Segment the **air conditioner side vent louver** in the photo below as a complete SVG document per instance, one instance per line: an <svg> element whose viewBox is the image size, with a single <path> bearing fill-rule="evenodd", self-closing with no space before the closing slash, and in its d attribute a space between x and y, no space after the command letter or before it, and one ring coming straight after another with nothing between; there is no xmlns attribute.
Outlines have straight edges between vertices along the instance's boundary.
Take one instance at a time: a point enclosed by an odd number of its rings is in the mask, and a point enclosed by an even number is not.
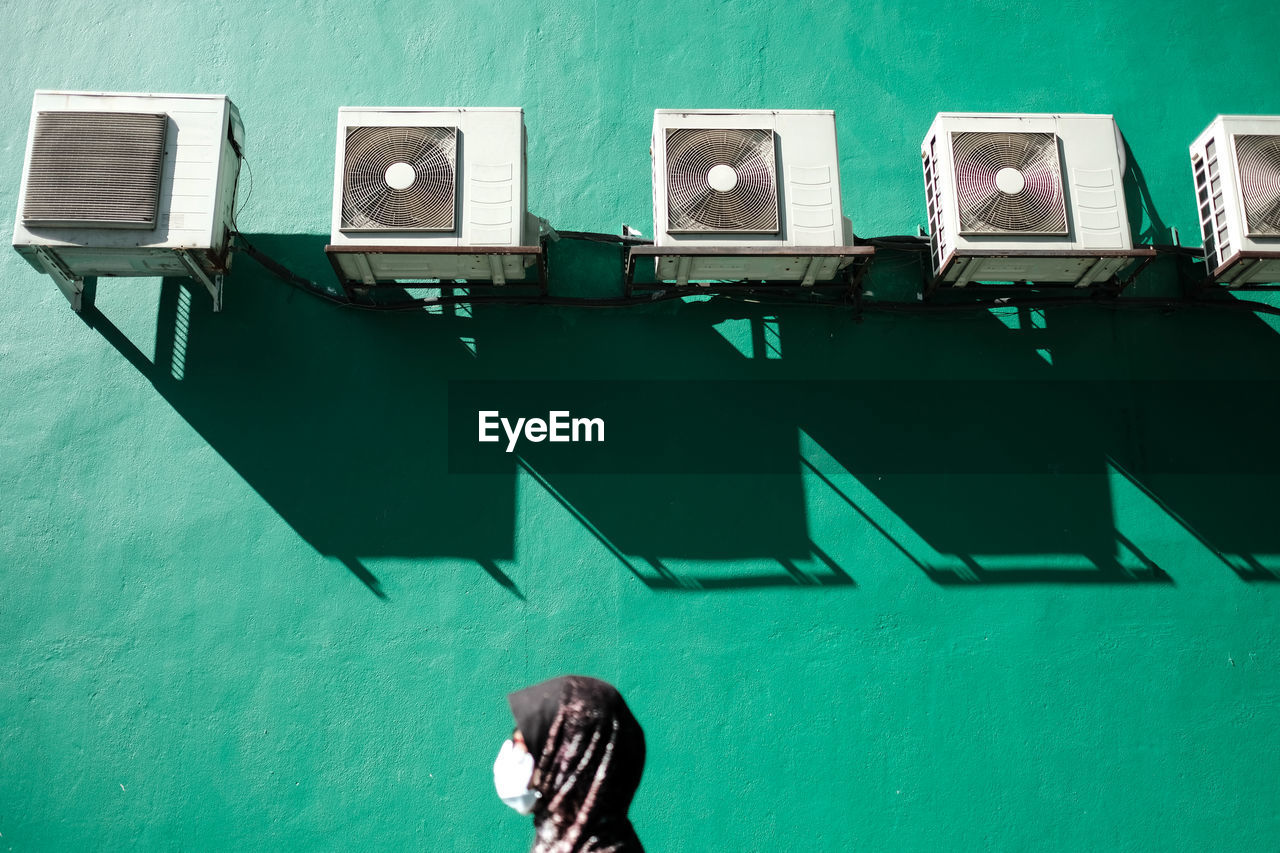
<svg viewBox="0 0 1280 853"><path fill-rule="evenodd" d="M1238 171L1248 236L1280 237L1280 135L1243 134L1234 136Z"/></svg>
<svg viewBox="0 0 1280 853"><path fill-rule="evenodd" d="M168 115L161 113L136 113L99 111L42 111L37 114L31 146L22 218L25 227L96 227L154 229L156 225Z"/></svg>
<svg viewBox="0 0 1280 853"><path fill-rule="evenodd" d="M930 240L930 250L934 271L940 270L943 264L946 246L942 212L943 201L940 192L940 180L938 175L937 136L929 139L929 150L924 159L924 173Z"/></svg>
<svg viewBox="0 0 1280 853"><path fill-rule="evenodd" d="M1221 265L1230 252L1229 230L1225 215L1225 203L1217 147L1213 140L1209 140L1202 157L1192 162L1197 196L1198 210L1206 259L1211 269Z"/></svg>

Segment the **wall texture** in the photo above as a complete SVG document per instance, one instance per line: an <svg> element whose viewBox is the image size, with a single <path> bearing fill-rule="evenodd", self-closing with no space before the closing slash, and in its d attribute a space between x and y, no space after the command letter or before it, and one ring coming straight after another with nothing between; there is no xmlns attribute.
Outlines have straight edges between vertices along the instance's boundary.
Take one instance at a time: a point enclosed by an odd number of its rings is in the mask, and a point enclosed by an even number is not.
<svg viewBox="0 0 1280 853"><path fill-rule="evenodd" d="M1273 850L1280 825L1276 786L1280 529L1275 523L1278 324L1252 312L1077 308L917 316L702 301L622 310L496 308L386 316L344 311L289 289L241 257L219 315L184 281L105 280L84 319L13 252L0 253L0 840L7 849L524 849L531 829L494 797L489 766L511 725L504 692L561 672L591 673L618 683L647 730L651 758L632 816L650 851L937 849ZM1280 113L1275 3L1127 2L622 3L250 2L174 0L128 4L73 2L9 4L0 151L0 216L10 232L34 88L228 93L243 111L252 181L239 221L265 251L324 282L336 109L341 105L524 106L529 130L530 207L561 228L615 231L623 220L650 232L649 134L654 107L829 107L837 110L845 211L861 235L912 233L925 216L917 145L936 110L1114 112L1140 169L1130 190L1142 242L1196 234L1186 145L1216 113ZM761 415L727 436L699 430L701 409L671 405L672 471L694 469L704 447L787 462L765 474L564 475L527 459L498 474L447 473L446 382L463 379L759 381ZM618 288L613 249L561 245L552 258L559 293L605 295ZM884 258L872 288L906 292L917 280L909 258ZM1176 286L1169 271L1154 270L1137 293Z"/></svg>

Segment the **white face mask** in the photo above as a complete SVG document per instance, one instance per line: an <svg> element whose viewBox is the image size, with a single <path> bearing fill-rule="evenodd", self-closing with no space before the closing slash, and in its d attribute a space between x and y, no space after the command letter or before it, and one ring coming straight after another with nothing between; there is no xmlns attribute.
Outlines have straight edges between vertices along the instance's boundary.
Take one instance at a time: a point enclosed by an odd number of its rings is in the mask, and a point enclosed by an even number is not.
<svg viewBox="0 0 1280 853"><path fill-rule="evenodd" d="M503 743L494 765L494 780L496 791L504 803L523 815L531 813L540 794L527 788L534 770L534 757L522 746L518 748L512 740L508 739Z"/></svg>

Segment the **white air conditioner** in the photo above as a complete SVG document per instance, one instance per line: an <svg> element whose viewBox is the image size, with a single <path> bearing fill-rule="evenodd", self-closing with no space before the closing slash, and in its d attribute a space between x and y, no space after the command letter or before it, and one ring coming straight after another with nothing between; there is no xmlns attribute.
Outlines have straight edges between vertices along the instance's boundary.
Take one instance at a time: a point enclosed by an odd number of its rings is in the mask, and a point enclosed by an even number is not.
<svg viewBox="0 0 1280 853"><path fill-rule="evenodd" d="M13 241L14 247L39 271L49 274L79 311L85 276L189 276L203 283L213 295L215 311L221 308L222 276L230 266L229 244L234 200L244 136L237 108L224 96L36 91L33 106Z"/></svg>
<svg viewBox="0 0 1280 853"><path fill-rule="evenodd" d="M1212 279L1232 287L1280 283L1280 116L1218 116L1190 147L1191 159L1207 267Z"/></svg>
<svg viewBox="0 0 1280 853"><path fill-rule="evenodd" d="M1126 167L1123 141L1110 115L938 113L924 140L922 150L934 283L962 286L971 282L1066 283L1081 287L1106 282L1144 251L1133 251L1122 182Z"/></svg>
<svg viewBox="0 0 1280 853"><path fill-rule="evenodd" d="M458 109L452 108L343 108L339 110L330 246L325 248L343 285L366 286L436 280L502 283L524 280L539 254L537 220L526 211L525 133L521 108Z"/></svg>
<svg viewBox="0 0 1280 853"><path fill-rule="evenodd" d="M853 244L851 226L842 215L835 117L832 111L778 110L655 110L652 146L655 244L641 253L656 256L656 276L665 281L769 280L811 283L834 279L851 258L842 251Z"/></svg>

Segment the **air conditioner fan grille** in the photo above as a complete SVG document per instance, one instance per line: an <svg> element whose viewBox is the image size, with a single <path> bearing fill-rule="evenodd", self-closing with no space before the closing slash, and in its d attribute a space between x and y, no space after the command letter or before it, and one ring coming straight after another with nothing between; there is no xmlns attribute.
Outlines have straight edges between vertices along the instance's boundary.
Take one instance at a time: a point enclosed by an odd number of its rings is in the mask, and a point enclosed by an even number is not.
<svg viewBox="0 0 1280 853"><path fill-rule="evenodd" d="M1248 230L1251 236L1280 236L1280 135L1236 135L1235 140L1237 161Z"/></svg>
<svg viewBox="0 0 1280 853"><path fill-rule="evenodd" d="M778 233L779 223L774 135L771 130L678 128L667 130L666 151L669 232ZM713 178L713 170L727 178Z"/></svg>
<svg viewBox="0 0 1280 853"><path fill-rule="evenodd" d="M342 226L343 230L386 230L451 231L455 228L457 135L455 127L385 126L348 127L346 140L343 182Z"/></svg>
<svg viewBox="0 0 1280 853"><path fill-rule="evenodd" d="M951 138L955 169L961 234L1067 235L1067 224L1062 179L1056 135L1048 133L1007 132L957 132Z"/></svg>

